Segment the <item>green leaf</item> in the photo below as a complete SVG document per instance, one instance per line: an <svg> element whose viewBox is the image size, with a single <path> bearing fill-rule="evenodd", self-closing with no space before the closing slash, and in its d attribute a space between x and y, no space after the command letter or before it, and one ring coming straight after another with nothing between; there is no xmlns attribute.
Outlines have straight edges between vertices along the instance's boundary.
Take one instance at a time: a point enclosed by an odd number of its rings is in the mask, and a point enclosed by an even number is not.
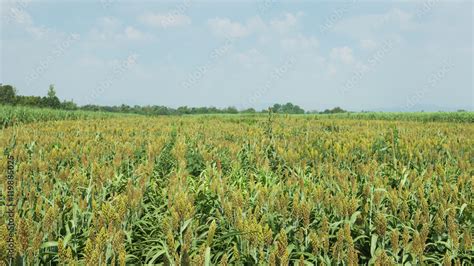
<svg viewBox="0 0 474 266"><path fill-rule="evenodd" d="M352 215L350 219L350 225L352 226L356 221L358 217L361 213L362 212L358 211L353 214Z"/></svg>
<svg viewBox="0 0 474 266"><path fill-rule="evenodd" d="M72 233L68 233L64 238L63 241L63 245L66 246L67 246L72 237L73 234Z"/></svg>
<svg viewBox="0 0 474 266"><path fill-rule="evenodd" d="M48 241L50 242L43 243L41 246L42 250L44 248L57 247L58 243L57 241Z"/></svg>
<svg viewBox="0 0 474 266"><path fill-rule="evenodd" d="M400 183L400 188L404 188L403 187L405 184L407 180L407 178L409 174L408 170L407 172L405 172L402 179Z"/></svg>
<svg viewBox="0 0 474 266"><path fill-rule="evenodd" d="M460 210L459 217L461 217L464 210L467 206L467 204L465 203L461 206Z"/></svg>
<svg viewBox="0 0 474 266"><path fill-rule="evenodd" d="M164 250L160 250L160 251L156 253L148 263L148 265L153 265L155 264L155 260L162 255L166 253L166 251Z"/></svg>
<svg viewBox="0 0 474 266"><path fill-rule="evenodd" d="M186 229L191 222L192 222L193 218L190 219L184 222L182 226L181 225L180 233L182 234Z"/></svg>
<svg viewBox="0 0 474 266"><path fill-rule="evenodd" d="M376 248L377 246L377 242L378 236L375 234L373 234L371 240L370 252L372 257L376 256L375 255Z"/></svg>
<svg viewBox="0 0 474 266"><path fill-rule="evenodd" d="M211 258L210 251L210 247L207 247L205 251L205 261L204 265L206 266L210 266Z"/></svg>

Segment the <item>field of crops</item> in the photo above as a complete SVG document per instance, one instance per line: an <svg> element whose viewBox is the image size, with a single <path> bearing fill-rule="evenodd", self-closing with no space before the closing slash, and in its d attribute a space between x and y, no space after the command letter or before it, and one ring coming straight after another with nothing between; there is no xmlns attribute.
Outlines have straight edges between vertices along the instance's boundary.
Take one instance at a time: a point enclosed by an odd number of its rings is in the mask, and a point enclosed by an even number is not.
<svg viewBox="0 0 474 266"><path fill-rule="evenodd" d="M125 114L119 114L100 112L78 111L56 110L43 108L23 107L10 106L0 105L0 129L1 129L15 125L19 125L28 123L52 121L65 120L74 120L97 119L101 119L120 116L125 116Z"/></svg>
<svg viewBox="0 0 474 266"><path fill-rule="evenodd" d="M8 127L0 132L0 146L15 157L15 196L17 200L15 242L19 260L29 265L50 263L91 265L120 264L211 265L340 265L373 264L377 265L412 264L472 265L474 258L473 243L474 123L360 120L314 116L236 116L125 117L102 120L47 122ZM5 218L0 223L0 256L5 259L8 232ZM2 175L7 172L7 159L2 159L0 165ZM7 185L2 185L2 195L6 195ZM1 216L6 217L4 207Z"/></svg>
<svg viewBox="0 0 474 266"><path fill-rule="evenodd" d="M405 113L397 113L369 112L367 113L351 113L331 114L323 115L327 118L349 119L364 120L377 120L400 121L406 121L429 122L461 122L474 123L474 112L427 112Z"/></svg>

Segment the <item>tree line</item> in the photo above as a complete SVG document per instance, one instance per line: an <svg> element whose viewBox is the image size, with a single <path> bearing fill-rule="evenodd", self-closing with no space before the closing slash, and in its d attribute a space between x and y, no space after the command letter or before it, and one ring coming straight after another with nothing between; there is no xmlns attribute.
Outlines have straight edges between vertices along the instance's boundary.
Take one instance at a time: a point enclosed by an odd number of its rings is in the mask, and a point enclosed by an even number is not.
<svg viewBox="0 0 474 266"><path fill-rule="evenodd" d="M323 114L342 113L346 111L339 107L328 109L322 112L312 111L307 112L299 106L291 103L281 104L275 104L267 109L258 111L253 108L239 110L234 107L219 108L213 107L192 107L184 106L176 108L155 105L139 106L140 105L131 106L123 104L118 106L106 106L87 104L89 105L79 106L72 101L62 101L57 97L54 85L50 85L46 96L28 96L18 95L17 89L10 85L4 85L0 84L0 104L18 106L30 106L34 107L58 109L69 110L80 110L125 113L130 113L146 115L174 115L197 114L227 114L250 113L260 113L270 111L274 113L291 114L319 113Z"/></svg>

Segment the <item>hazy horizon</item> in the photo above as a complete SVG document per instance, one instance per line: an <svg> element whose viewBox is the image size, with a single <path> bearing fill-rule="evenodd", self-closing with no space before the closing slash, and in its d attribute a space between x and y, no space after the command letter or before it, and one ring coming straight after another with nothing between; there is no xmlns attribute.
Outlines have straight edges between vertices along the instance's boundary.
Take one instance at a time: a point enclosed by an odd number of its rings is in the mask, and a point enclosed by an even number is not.
<svg viewBox="0 0 474 266"><path fill-rule="evenodd" d="M14 85L24 95L46 95L49 84L55 84L59 99L74 100L77 104L121 105L207 106L263 109L275 103L293 102L306 110L322 110L339 106L350 111L437 111L474 110L472 35L473 2L467 1L341 1L335 2L321 1L314 3L306 1L278 2L269 0L220 2L212 1L134 1L1 1L1 56L0 83Z"/></svg>

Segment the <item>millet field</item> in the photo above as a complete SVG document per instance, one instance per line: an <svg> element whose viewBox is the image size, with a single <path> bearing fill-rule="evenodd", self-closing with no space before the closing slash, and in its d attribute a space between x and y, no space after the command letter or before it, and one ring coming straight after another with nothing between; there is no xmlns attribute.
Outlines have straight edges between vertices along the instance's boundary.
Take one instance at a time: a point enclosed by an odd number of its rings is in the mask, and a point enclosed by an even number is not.
<svg viewBox="0 0 474 266"><path fill-rule="evenodd" d="M137 264L186 265L421 265L472 265L474 261L473 237L474 221L474 126L472 113L435 115L432 120L425 114L372 116L276 115L226 115L153 117L87 114L55 119L29 119L21 124L22 115L2 116L4 129L0 130L0 148L15 159L15 258L19 265L116 265ZM6 266L8 234L6 208L2 206L0 225L0 256ZM2 177L7 174L7 160L4 155L0 163ZM8 185L4 181L1 188L3 206Z"/></svg>

